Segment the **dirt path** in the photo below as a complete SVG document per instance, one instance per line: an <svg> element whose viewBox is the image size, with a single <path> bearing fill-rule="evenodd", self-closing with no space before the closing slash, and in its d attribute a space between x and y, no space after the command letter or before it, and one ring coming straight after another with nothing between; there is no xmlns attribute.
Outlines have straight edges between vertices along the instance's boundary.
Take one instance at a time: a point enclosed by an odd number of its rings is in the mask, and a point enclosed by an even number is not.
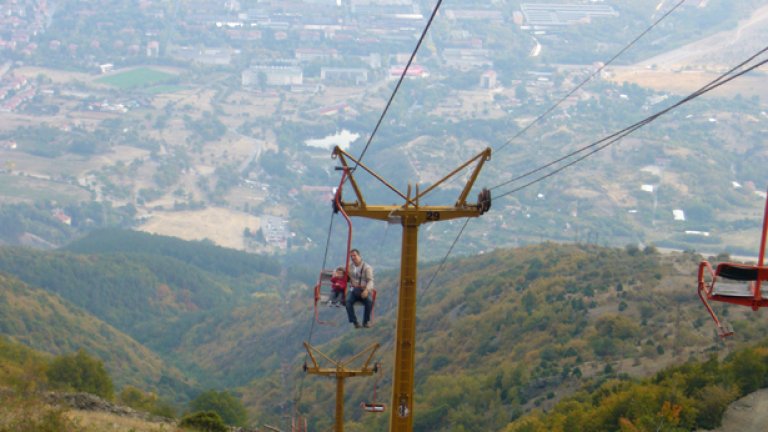
<svg viewBox="0 0 768 432"><path fill-rule="evenodd" d="M724 415L722 426L709 432L765 432L768 428L768 389L761 389L742 398L732 403L727 409ZM698 432L707 432L702 430Z"/></svg>
<svg viewBox="0 0 768 432"><path fill-rule="evenodd" d="M742 60L764 47L764 43L768 34L768 5L758 9L747 19L740 21L735 29L720 32L672 51L641 61L636 67L642 67L654 65L656 68L669 70L695 66L702 66L718 68L723 68L735 63L734 60Z"/></svg>
<svg viewBox="0 0 768 432"><path fill-rule="evenodd" d="M636 64L628 66L610 66L608 79L618 83L629 82L648 88L682 95L690 93L716 78L722 73L762 49L768 37L768 5L757 9L749 18L739 22L737 27L731 30L723 31L668 52L641 61ZM762 76L752 73L744 76L710 93L715 96L728 97L738 93L747 98L757 95L762 100L768 99L768 89Z"/></svg>

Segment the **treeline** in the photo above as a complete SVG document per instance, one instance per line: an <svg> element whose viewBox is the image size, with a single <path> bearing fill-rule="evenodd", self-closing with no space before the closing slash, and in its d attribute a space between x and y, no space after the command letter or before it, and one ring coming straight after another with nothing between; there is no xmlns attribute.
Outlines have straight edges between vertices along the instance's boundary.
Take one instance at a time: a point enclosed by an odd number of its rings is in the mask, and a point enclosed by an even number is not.
<svg viewBox="0 0 768 432"><path fill-rule="evenodd" d="M206 241L187 241L172 237L128 230L110 229L104 229L92 232L87 236L68 245L65 249L74 252L92 254L114 253L118 252L156 255L173 258L185 263L216 274L236 277L261 274L278 275L280 271L280 266L277 260L271 257L245 253L237 250L221 247Z"/></svg>
<svg viewBox="0 0 768 432"><path fill-rule="evenodd" d="M636 432L654 431L675 432L717 428L721 425L723 413L731 402L768 385L768 342L764 341L758 346L734 352L720 362L715 355L705 362L692 362L668 368L648 379L624 379L610 380L592 388L587 388L559 402L549 412L535 411L511 423L504 432L592 431L597 432L621 431Z"/></svg>
<svg viewBox="0 0 768 432"><path fill-rule="evenodd" d="M59 203L50 201L39 201L32 204L27 203L9 204L0 206L0 242L6 244L24 244L43 249L51 249L67 243L86 232L102 227L126 227L132 224L136 209L131 205L119 207L114 207L108 202ZM70 224L64 224L53 215L58 210L71 217ZM71 184L75 181L70 179Z"/></svg>

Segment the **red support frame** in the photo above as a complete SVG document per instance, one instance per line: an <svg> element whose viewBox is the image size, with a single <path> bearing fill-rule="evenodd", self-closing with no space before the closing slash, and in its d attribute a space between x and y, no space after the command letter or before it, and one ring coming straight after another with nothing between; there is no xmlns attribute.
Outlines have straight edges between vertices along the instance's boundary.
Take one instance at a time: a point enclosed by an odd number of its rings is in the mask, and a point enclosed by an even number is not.
<svg viewBox="0 0 768 432"><path fill-rule="evenodd" d="M349 275L350 255L352 240L352 223L350 218L345 211L341 203L342 188L349 175L349 167L342 167L343 172L341 179L334 196L334 211L341 213L345 220L348 228L347 232L345 262L345 274ZM336 325L336 322L320 320L319 305L322 296L322 291L325 284L330 284L330 282L323 279L330 271L332 275L332 270L322 269L318 277L318 280L314 288L314 309L316 322L321 325ZM343 296L344 301L346 301L347 293L347 289L345 285Z"/></svg>

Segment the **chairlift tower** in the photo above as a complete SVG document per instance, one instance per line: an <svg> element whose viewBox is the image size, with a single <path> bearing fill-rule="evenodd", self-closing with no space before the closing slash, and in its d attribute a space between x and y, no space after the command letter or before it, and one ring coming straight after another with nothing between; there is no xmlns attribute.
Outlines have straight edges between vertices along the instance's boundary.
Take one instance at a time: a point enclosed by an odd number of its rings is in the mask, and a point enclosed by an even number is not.
<svg viewBox="0 0 768 432"><path fill-rule="evenodd" d="M491 201L490 193L486 188L479 194L477 203L472 204L465 202L483 165L491 156L491 149L487 148L420 193L418 184L412 192L410 183L405 194L399 191L370 169L337 146L333 152L333 157L339 159L343 169L349 174L349 180L356 198L355 202L340 200L340 205L346 215L399 223L403 226L400 279L397 320L390 420L390 432L411 432L413 428L413 405L414 371L416 344L416 326L418 243L418 227L425 223L480 216L490 209ZM350 161L354 162L356 168L361 168L402 198L402 205L368 205L355 179L353 169L349 165ZM474 163L475 166L457 200L452 206L423 206L419 203L424 197L444 182Z"/></svg>
<svg viewBox="0 0 768 432"><path fill-rule="evenodd" d="M378 364L371 364L373 356L380 345L376 343L370 346L347 360L343 362L334 360L324 354L304 341L305 348L313 365L304 364L304 370L306 373L336 378L336 398L335 409L334 432L344 432L344 382L346 378L361 376L370 376L378 371ZM364 357L367 353L367 356L363 364L360 368L351 368L350 364ZM326 363L330 363L332 367L321 367L316 355L324 359Z"/></svg>

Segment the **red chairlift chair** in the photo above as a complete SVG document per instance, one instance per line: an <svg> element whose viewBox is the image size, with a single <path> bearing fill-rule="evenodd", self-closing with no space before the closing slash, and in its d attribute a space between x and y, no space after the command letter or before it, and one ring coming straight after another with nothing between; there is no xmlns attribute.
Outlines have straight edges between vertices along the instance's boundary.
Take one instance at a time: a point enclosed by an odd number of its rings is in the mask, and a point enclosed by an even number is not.
<svg viewBox="0 0 768 432"><path fill-rule="evenodd" d="M324 320L320 318L320 306L327 304L331 298L332 291L331 284L331 278L334 272L334 269L322 269L320 273L314 289L314 309L316 322L321 325L337 325L334 321ZM340 204L342 187L348 175L348 171L344 169L341 180L335 194L333 203L334 212L340 212L346 221L348 230L347 229L345 268L345 274L349 274L349 259L352 237L352 225L351 220L345 212ZM347 292L345 287L343 296L345 302Z"/></svg>
<svg viewBox="0 0 768 432"><path fill-rule="evenodd" d="M320 316L320 310L322 306L328 304L332 294L331 281L334 269L324 269L320 271L317 283L314 288L314 303L315 319L318 324L323 325L336 325L335 321L323 320ZM351 245L352 239L352 223L350 218L346 213L341 205L342 188L344 183L349 175L348 169L344 169L341 180L335 194L333 202L334 212L338 212L342 214L347 224L346 254L345 265L345 274L349 275ZM371 319L372 324L376 302L377 292L374 288L370 294L372 300ZM346 287L343 294L344 303L346 300L347 292Z"/></svg>
<svg viewBox="0 0 768 432"><path fill-rule="evenodd" d="M757 265L752 265L728 262L719 263L714 270L709 262L703 261L699 264L698 275L698 294L716 325L720 336L724 338L733 335L733 331L723 325L714 312L709 302L715 301L751 307L755 311L762 307L768 306L768 293L764 293L762 289L762 281L768 281L768 266L764 266L764 261L766 242L766 235L768 228L768 197L767 195L764 213L761 242Z"/></svg>

